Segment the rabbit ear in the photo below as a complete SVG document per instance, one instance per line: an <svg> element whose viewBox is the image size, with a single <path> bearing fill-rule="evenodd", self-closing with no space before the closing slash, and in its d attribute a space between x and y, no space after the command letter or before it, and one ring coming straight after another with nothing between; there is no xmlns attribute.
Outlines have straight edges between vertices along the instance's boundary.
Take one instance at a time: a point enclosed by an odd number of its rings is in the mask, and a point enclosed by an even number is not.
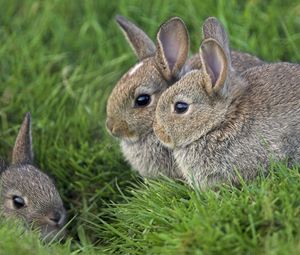
<svg viewBox="0 0 300 255"><path fill-rule="evenodd" d="M219 93L224 94L227 90L227 86L226 82L228 74L229 69L228 68L228 59L223 49L217 41L213 39L207 39L202 42L200 49L200 55L203 66L203 71L209 75L211 83L205 85L205 88L208 94L211 95L214 93Z"/></svg>
<svg viewBox="0 0 300 255"><path fill-rule="evenodd" d="M4 161L1 157L0 160L0 174L2 170L3 171L7 166L5 160Z"/></svg>
<svg viewBox="0 0 300 255"><path fill-rule="evenodd" d="M18 134L14 147L12 157L12 164L31 164L33 161L32 140L31 133L31 120L30 113L27 113L24 119Z"/></svg>
<svg viewBox="0 0 300 255"><path fill-rule="evenodd" d="M175 17L162 24L158 32L157 37L157 47L156 60L157 66L162 74L166 80L172 80L177 77L182 68L186 61L188 55L189 47L189 36L185 24L179 17Z"/></svg>
<svg viewBox="0 0 300 255"><path fill-rule="evenodd" d="M229 41L228 36L224 28L224 27L218 19L214 17L210 17L205 20L203 24L202 29L204 40L207 39L213 39L219 43L219 44L223 49L224 53L225 53L228 60L228 64L231 64L230 57Z"/></svg>
<svg viewBox="0 0 300 255"><path fill-rule="evenodd" d="M119 26L122 30L127 40L137 56L139 60L142 60L146 58L154 55L156 50L155 45L152 41L146 34L146 33L139 28L134 24L126 19L125 17L118 15L115 18Z"/></svg>

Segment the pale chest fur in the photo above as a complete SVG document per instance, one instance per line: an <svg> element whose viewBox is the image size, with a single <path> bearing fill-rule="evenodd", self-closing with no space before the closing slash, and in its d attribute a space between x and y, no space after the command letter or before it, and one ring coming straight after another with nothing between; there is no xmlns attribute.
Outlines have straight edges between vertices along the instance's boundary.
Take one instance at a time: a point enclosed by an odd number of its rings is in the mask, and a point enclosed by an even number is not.
<svg viewBox="0 0 300 255"><path fill-rule="evenodd" d="M121 143L121 147L123 154L132 167L137 171L144 177L155 177L160 175L164 175L169 177L178 178L182 176L181 172L177 168L172 152L161 144L153 133L151 133L141 140L135 143L131 143L123 141Z"/></svg>
<svg viewBox="0 0 300 255"><path fill-rule="evenodd" d="M237 149L229 143L209 144L204 139L202 140L188 146L189 147L174 150L174 155L177 163L187 180L191 183L195 182L202 187L210 186L216 183L222 182L230 179L236 181L237 176L235 172L235 168L243 171L243 177L248 179L250 177L255 175L254 171L258 161L266 162L267 158L262 154L256 154L262 158L258 159L256 155L249 158L246 151L250 148ZM246 155L248 158L246 162L245 159Z"/></svg>

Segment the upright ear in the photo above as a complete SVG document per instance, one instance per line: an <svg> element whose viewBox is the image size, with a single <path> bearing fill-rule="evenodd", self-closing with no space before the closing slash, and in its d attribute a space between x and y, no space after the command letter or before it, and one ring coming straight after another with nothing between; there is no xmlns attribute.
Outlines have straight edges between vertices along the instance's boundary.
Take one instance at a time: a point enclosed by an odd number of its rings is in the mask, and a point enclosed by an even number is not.
<svg viewBox="0 0 300 255"><path fill-rule="evenodd" d="M139 28L134 24L126 19L125 17L118 15L117 14L116 19L116 20L119 26L123 32L127 40L137 56L139 60L142 60L146 58L154 55L156 50L155 45L152 41L146 34L146 33Z"/></svg>
<svg viewBox="0 0 300 255"><path fill-rule="evenodd" d="M184 23L179 17L175 17L162 24L158 32L157 37L157 42L156 63L159 70L166 80L170 81L178 77L179 74L186 61L188 55L189 49L189 37L188 32Z"/></svg>
<svg viewBox="0 0 300 255"><path fill-rule="evenodd" d="M5 170L7 166L5 160L1 158L0 159L0 174L2 170L3 172L4 168Z"/></svg>
<svg viewBox="0 0 300 255"><path fill-rule="evenodd" d="M14 147L12 155L12 164L32 164L33 160L32 142L31 131L31 120L30 113L27 113L24 119L18 134Z"/></svg>
<svg viewBox="0 0 300 255"><path fill-rule="evenodd" d="M207 39L213 39L219 43L219 44L222 48L228 60L228 65L231 65L230 60L230 54L229 41L228 36L223 25L222 24L217 18L213 17L210 17L205 20L203 24L202 29L204 40Z"/></svg>
<svg viewBox="0 0 300 255"><path fill-rule="evenodd" d="M203 67L203 71L210 77L210 83L205 84L205 88L208 94L211 95L221 92L222 95L226 94L227 90L227 79L229 72L228 63L228 59L225 53L223 48L221 46L216 40L212 39L207 39L202 42L200 49L200 55Z"/></svg>

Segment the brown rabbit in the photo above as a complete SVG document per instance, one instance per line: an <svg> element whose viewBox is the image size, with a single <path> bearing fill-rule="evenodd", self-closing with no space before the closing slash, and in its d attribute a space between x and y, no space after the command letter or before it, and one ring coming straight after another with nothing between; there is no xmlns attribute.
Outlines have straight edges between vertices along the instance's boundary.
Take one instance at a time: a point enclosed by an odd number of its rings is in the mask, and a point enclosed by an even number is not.
<svg viewBox="0 0 300 255"><path fill-rule="evenodd" d="M160 143L154 134L153 129L153 122L157 103L160 96L166 89L186 73L196 68L201 68L201 62L198 54L187 60L189 48L189 36L184 22L180 18L175 17L162 24L157 34L156 48L152 41L142 30L124 18L118 15L117 22L124 32L130 44L138 57L140 62L127 72L119 81L113 90L107 102L107 128L113 136L120 138L123 153L134 169L136 170L143 176L153 177L162 174L171 177L181 177L181 173L177 168L171 151ZM248 64L251 57L253 58L253 65L264 63L255 57L253 57L247 54L233 53L239 56L238 60L242 60L244 56ZM243 62L236 63L239 68L243 66ZM210 30L206 29L204 33L204 37Z"/></svg>
<svg viewBox="0 0 300 255"><path fill-rule="evenodd" d="M271 159L278 160L287 159L300 161L300 66L296 64L286 63L267 64L249 69L240 75L233 70L229 50L227 35L223 29L216 29L216 34L206 38L202 43L200 49L200 55L203 65L203 69L191 71L161 95L157 106L154 130L160 141L173 150L176 162L187 180L191 183L195 181L202 188L223 182L239 183L237 170L246 181L253 179L258 173L258 167L263 166L266 172ZM215 19L218 27L222 28L221 24Z"/></svg>
<svg viewBox="0 0 300 255"><path fill-rule="evenodd" d="M33 157L31 131L30 114L27 113L23 122L16 140L12 155L12 165L8 167L2 166L2 170L0 174L0 213L5 217L15 217L24 221L27 226L32 225L40 229L42 237L46 240L50 240L59 233L60 238L65 233L62 229L65 223L66 217L66 213L60 196L52 180L33 165Z"/></svg>

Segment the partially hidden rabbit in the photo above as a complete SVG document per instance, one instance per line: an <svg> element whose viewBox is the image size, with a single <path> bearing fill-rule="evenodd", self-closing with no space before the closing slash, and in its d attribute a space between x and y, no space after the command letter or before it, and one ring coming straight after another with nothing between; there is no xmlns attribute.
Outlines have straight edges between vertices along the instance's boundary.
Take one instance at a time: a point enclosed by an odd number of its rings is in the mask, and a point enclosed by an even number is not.
<svg viewBox="0 0 300 255"><path fill-rule="evenodd" d="M154 128L155 133L162 143L172 149L176 162L186 179L191 183L195 183L202 188L213 186L220 183L229 183L236 184L240 183L240 176L246 181L252 180L259 172L260 166L266 173L271 160L288 160L292 162L300 160L300 64L282 63L267 64L251 68L239 75L232 66L227 35L219 21L215 18L210 18L210 23L215 29L213 34L205 38L200 47L200 56L203 66L201 70L192 70L161 95L157 107Z"/></svg>
<svg viewBox="0 0 300 255"><path fill-rule="evenodd" d="M186 73L197 68L201 68L201 62L198 54L188 59L189 45L189 36L184 22L180 18L175 17L162 24L157 34L156 46L148 36L138 27L123 17L117 16L116 20L139 59L139 63L132 68L120 79L110 95L107 104L107 116L106 125L109 132L114 136L120 138L122 152L133 168L139 172L142 176L154 177L160 174L176 178L181 178L182 176L175 163L171 151L160 143L153 131L153 124L156 106L159 98L162 93L175 82ZM242 62L244 57L250 67L264 62L249 54L236 52L237 60L236 64L242 71L246 69ZM204 36L208 32L204 30Z"/></svg>
<svg viewBox="0 0 300 255"><path fill-rule="evenodd" d="M31 130L31 118L28 112L24 119L15 143L12 155L12 164L7 167L2 164L2 169L0 173L0 216L7 217L13 217L24 221L26 226L32 226L39 229L41 233L41 237L46 240L50 240L55 237L64 237L64 230L62 230L66 220L66 213L60 196L52 180L33 165L33 156Z"/></svg>

